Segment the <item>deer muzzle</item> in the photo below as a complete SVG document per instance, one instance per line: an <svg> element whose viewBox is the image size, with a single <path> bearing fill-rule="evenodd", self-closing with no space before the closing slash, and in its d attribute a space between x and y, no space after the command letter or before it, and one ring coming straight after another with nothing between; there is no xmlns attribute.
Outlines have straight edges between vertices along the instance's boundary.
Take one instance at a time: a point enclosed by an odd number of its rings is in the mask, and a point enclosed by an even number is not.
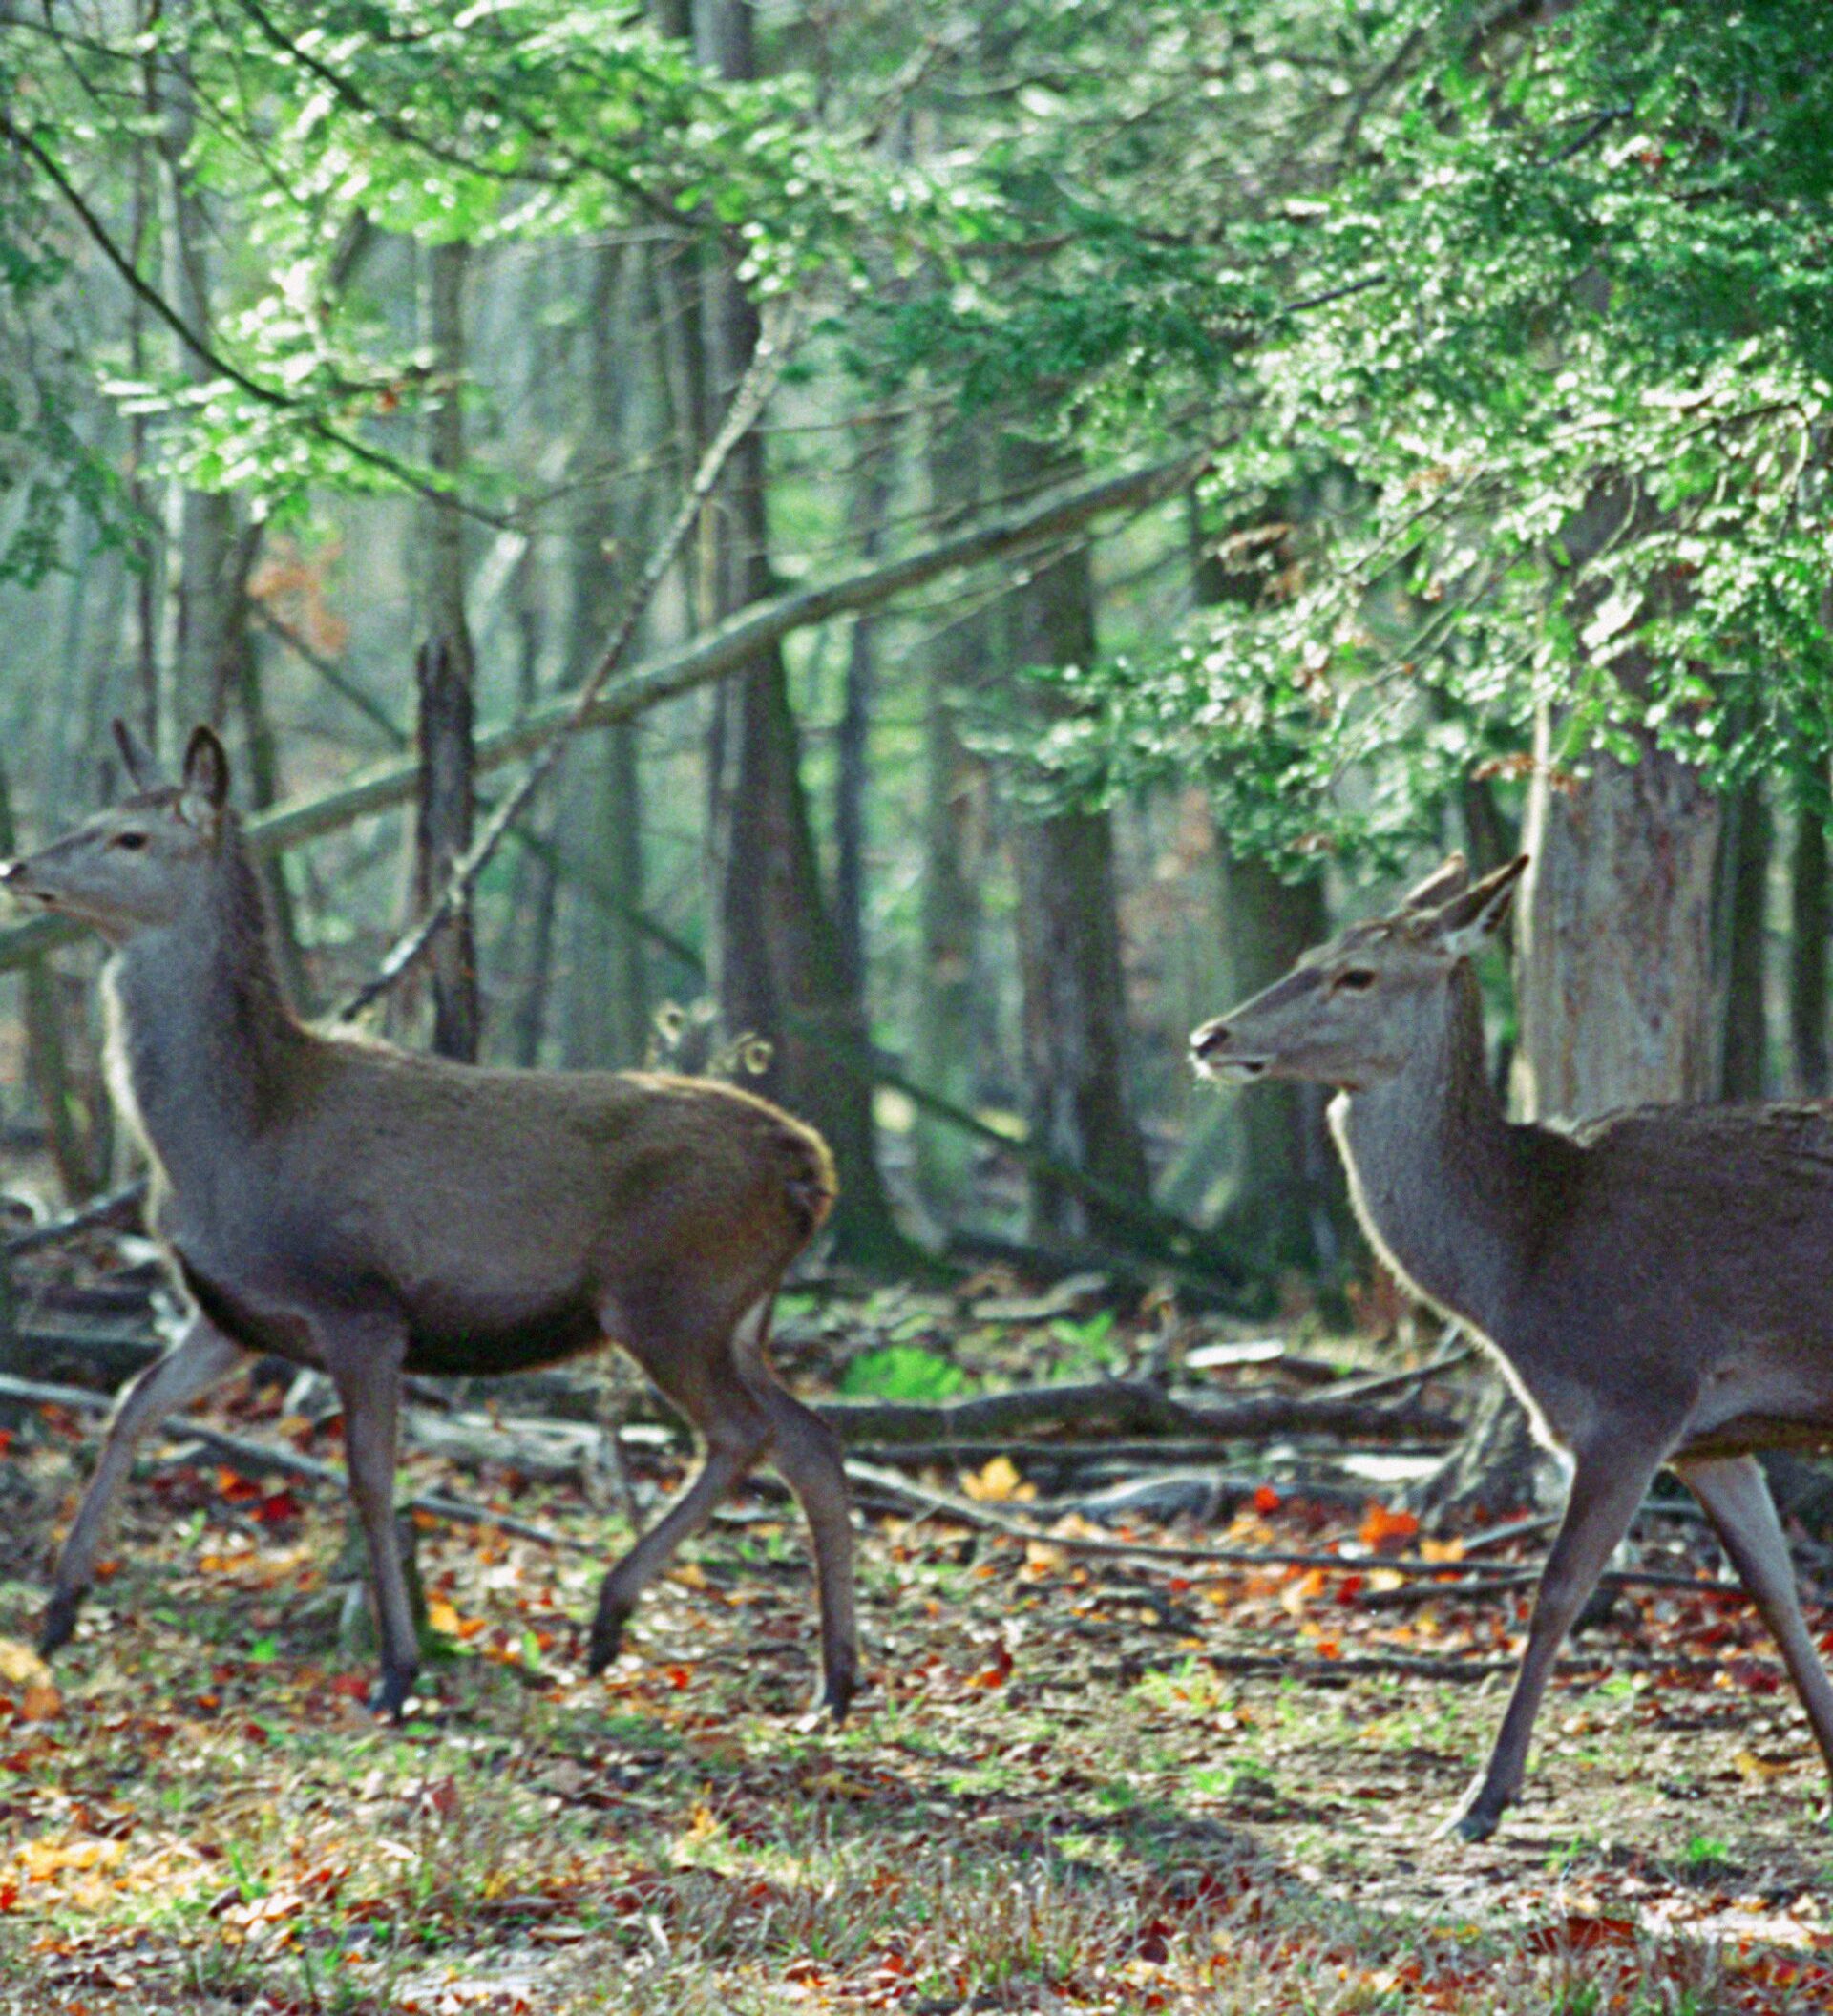
<svg viewBox="0 0 1833 2016"><path fill-rule="evenodd" d="M1247 1082L1263 1076L1269 1067L1268 1059L1233 1050L1233 1034L1223 1020L1216 1019L1200 1026L1190 1038L1190 1048L1192 1065L1199 1075L1220 1082Z"/></svg>

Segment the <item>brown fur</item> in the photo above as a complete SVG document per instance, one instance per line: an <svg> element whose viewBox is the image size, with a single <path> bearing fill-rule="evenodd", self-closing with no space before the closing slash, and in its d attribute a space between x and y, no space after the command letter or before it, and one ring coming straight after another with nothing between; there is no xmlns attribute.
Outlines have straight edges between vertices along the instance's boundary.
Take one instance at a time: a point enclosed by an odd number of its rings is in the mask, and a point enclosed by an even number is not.
<svg viewBox="0 0 1833 2016"><path fill-rule="evenodd" d="M1472 888L1453 862L1389 919L1353 926L1252 1001L1194 1032L1192 1054L1211 1075L1314 1079L1340 1088L1330 1114L1368 1237L1403 1281L1487 1342L1529 1409L1538 1435L1574 1466L1567 1514L1544 1575L1522 1672L1493 1754L1453 1824L1472 1838L1488 1833L1522 1780L1535 1710L1561 1640L1627 1528L1657 1466L1671 1463L1699 1497L1780 1643L1825 1761L1833 1771L1833 1694L1802 1621L1784 1542L1752 1450L1833 1444L1833 1109L1816 1106L1642 1108L1608 1116L1573 1132L1508 1123L1485 1065L1480 995L1468 956L1502 918L1523 860Z"/></svg>
<svg viewBox="0 0 1833 2016"><path fill-rule="evenodd" d="M375 1556L385 1638L384 1699L398 1708L413 1673L413 1645L388 1508L399 1373L487 1374L527 1370L614 1337L703 1434L712 1460L680 1504L605 1580L590 1660L603 1665L639 1590L750 1463L772 1450L810 1513L821 1574L827 1701L843 1712L856 1668L845 1480L831 1433L777 1384L763 1356L770 1305L785 1272L829 1214L836 1190L832 1159L819 1135L767 1101L723 1083L653 1073L555 1073L471 1068L302 1023L281 986L261 882L223 793L228 776L220 746L195 739L183 787L143 792L8 872L10 888L93 921L117 947L109 973L112 1082L155 1166L153 1219L198 1319L184 1342L128 1396L60 1564L46 1637L68 1635L131 1444L169 1407L234 1367L237 1347L324 1369L339 1384L351 1438L351 1475Z"/></svg>

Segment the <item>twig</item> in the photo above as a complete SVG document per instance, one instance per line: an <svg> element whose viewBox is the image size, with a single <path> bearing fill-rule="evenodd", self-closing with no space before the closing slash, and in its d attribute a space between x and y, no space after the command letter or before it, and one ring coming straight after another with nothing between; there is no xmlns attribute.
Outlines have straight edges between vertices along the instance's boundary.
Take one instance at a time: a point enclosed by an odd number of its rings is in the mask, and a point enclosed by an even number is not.
<svg viewBox="0 0 1833 2016"><path fill-rule="evenodd" d="M1387 1570L1411 1577L1440 1578L1456 1573L1457 1564L1411 1557L1352 1556L1111 1541L1058 1534L955 1495L916 1485L874 1466L848 1459L847 1472L871 1489L926 1510L943 1513L966 1523L1049 1547L1104 1558L1204 1564L1318 1568L1348 1576ZM1670 1571L1608 1571L1601 1580L1615 1584L1686 1588L1704 1593L1738 1593L1740 1583L1683 1576ZM1539 1568L1525 1568L1506 1574L1429 1585L1419 1593L1428 1599L1516 1587L1538 1579ZM1360 1599L1365 1603L1412 1592L1371 1591Z"/></svg>
<svg viewBox="0 0 1833 2016"><path fill-rule="evenodd" d="M180 1416L162 1424L162 1433L169 1438L203 1447L239 1474L257 1480L263 1475L281 1475L344 1489L348 1481L342 1470L293 1451L223 1432ZM547 1526L438 1493L417 1494L405 1502L408 1508L454 1523L499 1530L561 1550L597 1554L598 1547ZM0 1376L0 1398L60 1406L98 1415L112 1410L114 1398L80 1389Z"/></svg>
<svg viewBox="0 0 1833 2016"><path fill-rule="evenodd" d="M342 1005L337 1018L348 1022L382 997L419 960L446 920L462 908L475 880L510 829L560 761L576 733L587 724L596 700L622 662L643 616L696 523L727 460L750 430L775 388L799 337L802 315L792 306L759 337L747 371L732 398L721 429L706 452L667 532L651 554L599 662L572 698L567 711L533 756L520 778L501 801L472 845L460 855L443 891L419 920L391 946L373 977Z"/></svg>
<svg viewBox="0 0 1833 2016"><path fill-rule="evenodd" d="M141 1178L87 1202L71 1212L9 1238L4 1249L10 1257L21 1256L67 1241L101 1225L113 1224L144 1200L148 1189L147 1179Z"/></svg>
<svg viewBox="0 0 1833 2016"><path fill-rule="evenodd" d="M1466 1362L1478 1354L1479 1347L1473 1342L1465 1342L1447 1351L1426 1364L1409 1370L1341 1382L1316 1397L1342 1400L1362 1400L1383 1393L1401 1390L1425 1382Z"/></svg>

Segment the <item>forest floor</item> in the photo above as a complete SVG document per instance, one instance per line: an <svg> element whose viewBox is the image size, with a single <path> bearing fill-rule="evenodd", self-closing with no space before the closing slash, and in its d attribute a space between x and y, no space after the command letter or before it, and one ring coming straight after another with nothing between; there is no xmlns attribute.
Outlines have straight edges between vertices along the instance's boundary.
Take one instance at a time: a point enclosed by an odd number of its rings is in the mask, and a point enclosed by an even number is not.
<svg viewBox="0 0 1833 2016"><path fill-rule="evenodd" d="M81 1423L48 1409L13 1434L0 1465L0 2009L8 2016L112 2016L112 2012L540 2012L955 2011L1670 2012L1822 2010L1833 2006L1833 1856L1822 1771L1766 1639L1739 1599L1629 1590L1569 1657L1545 1711L1526 1799L1482 1847L1434 1839L1494 1731L1526 1603L1517 1593L1370 1608L1380 1571L1148 1564L1077 1553L1078 1519L1048 1543L971 1530L939 1516L864 1518L859 1559L871 1683L843 1732L808 1724L816 1622L801 1525L768 1489L744 1496L645 1601L621 1661L596 1682L580 1670L600 1556L428 1522L418 1544L432 1622L450 1643L402 1728L379 1726L364 1709L368 1666L340 1652L328 1586L346 1534L338 1495L324 1487L265 1488L195 1461L143 1465L77 1640L49 1673L29 1654L47 1551L94 1454ZM1411 1532L1407 1521L1264 1491L1207 1533L1133 1526L1126 1537L1310 1551ZM414 1457L411 1480L468 1492L615 1553L627 1530L580 1493ZM233 1389L207 1418L336 1457L336 1429L278 1422L279 1398ZM1008 1503L1022 1488L997 1460L979 1475L937 1479ZM640 1457L642 1496L652 1503L683 1472L678 1451ZM1688 1559L1716 1573L1710 1542L1695 1538ZM1407 1670L1425 1659L1479 1680Z"/></svg>

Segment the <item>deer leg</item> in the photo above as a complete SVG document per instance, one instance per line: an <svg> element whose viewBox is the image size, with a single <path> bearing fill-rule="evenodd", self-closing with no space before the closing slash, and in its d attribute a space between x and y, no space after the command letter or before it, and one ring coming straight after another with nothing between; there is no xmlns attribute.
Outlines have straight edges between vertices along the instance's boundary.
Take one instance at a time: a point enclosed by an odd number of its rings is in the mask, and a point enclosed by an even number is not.
<svg viewBox="0 0 1833 2016"><path fill-rule="evenodd" d="M701 1422L707 1452L703 1467L663 1516L610 1569L601 1587L589 1641L587 1673L596 1676L617 1656L624 1625L644 1588L664 1567L679 1546L706 1524L714 1510L764 1454L769 1442L770 1423L730 1369L722 1376L716 1412Z"/></svg>
<svg viewBox="0 0 1833 2016"><path fill-rule="evenodd" d="M398 1348L376 1349L372 1342L359 1348L326 1352L327 1366L337 1387L343 1411L348 1487L367 1540L381 1651L381 1673L369 1706L399 1719L418 1670L419 1648L394 1520L393 1502L397 1449L401 1354Z"/></svg>
<svg viewBox="0 0 1833 2016"><path fill-rule="evenodd" d="M821 1615L823 1685L817 1707L828 1712L836 1726L843 1723L857 1684L859 1657L854 1598L853 1545L850 1499L838 1438L828 1424L772 1380L758 1391L773 1427L772 1460L797 1498L810 1526L815 1559Z"/></svg>
<svg viewBox="0 0 1833 2016"><path fill-rule="evenodd" d="M1577 1461L1561 1527L1550 1550L1537 1588L1528 1639L1501 1728L1485 1769L1440 1833L1477 1842L1492 1834L1502 1812L1519 1795L1535 1718L1563 1640L1629 1527L1660 1461L1659 1452L1636 1452L1607 1444L1588 1450Z"/></svg>
<svg viewBox="0 0 1833 2016"><path fill-rule="evenodd" d="M1771 1494L1757 1457L1750 1455L1736 1458L1677 1460L1673 1466L1705 1508L1735 1568L1752 1595L1783 1657L1829 1772L1833 1775L1833 1690L1803 1619L1791 1560Z"/></svg>
<svg viewBox="0 0 1833 2016"><path fill-rule="evenodd" d="M128 1478L138 1444L160 1421L204 1394L245 1361L243 1350L198 1315L188 1325L179 1342L129 1384L111 1418L99 1460L59 1556L40 1634L40 1651L50 1653L70 1640L82 1599L92 1584L95 1559L116 1498Z"/></svg>

